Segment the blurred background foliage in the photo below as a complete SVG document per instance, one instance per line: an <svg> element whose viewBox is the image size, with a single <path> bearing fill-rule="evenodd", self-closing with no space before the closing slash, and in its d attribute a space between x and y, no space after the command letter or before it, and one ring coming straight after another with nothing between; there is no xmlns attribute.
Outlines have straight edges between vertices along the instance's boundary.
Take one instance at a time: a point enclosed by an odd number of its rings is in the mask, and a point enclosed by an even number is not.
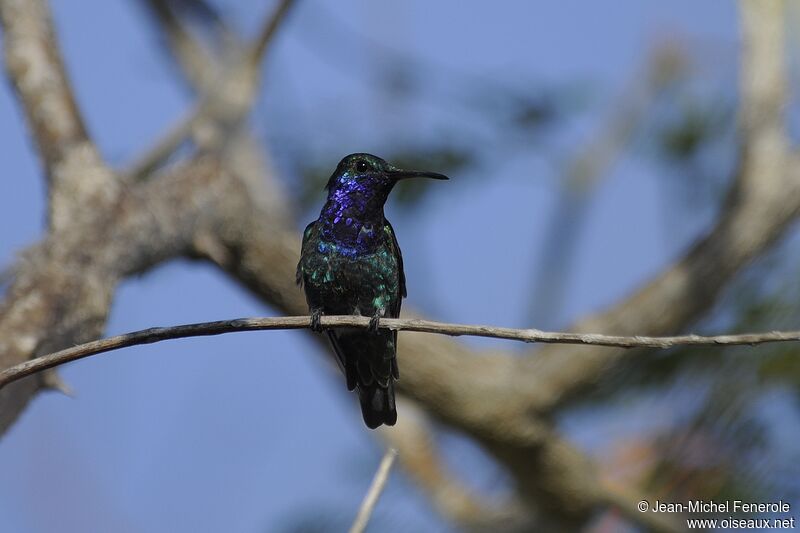
<svg viewBox="0 0 800 533"><path fill-rule="evenodd" d="M335 91L318 101L305 101L288 73L273 78L269 67L254 121L297 206L298 227L318 210L323 187L348 138L369 138L372 149L397 166L441 171L480 191L481 180L505 179L511 195L515 183L534 179L553 194L555 208L535 219L545 238L517 244L531 249L532 264L520 266L519 290L530 292L529 307L514 326L565 327L573 318L569 305L580 248L605 182L623 164L645 167L658 179L661 235L664 247L678 250L704 229L719 210L737 165L735 51L680 35L656 37L629 78L610 89L604 80L537 77L531 71L484 74L397 49L338 13L334 3L318 2L303 10L302 48L342 75L344 90L364 95L339 102ZM599 463L602 475L615 483L647 487L664 501L747 499L800 501L800 433L800 355L794 343L758 347L682 348L665 351L641 351L614 375L577 397L556 418L560 427ZM796 329L800 315L800 236L795 231L738 277L711 314L701 320L693 330L702 333ZM311 532L342 531L352 514L317 500L303 509L291 510L264 531ZM201 34L216 35L216 25L247 18L235 1L174 0ZM420 181L407 181L392 195L390 208L411 221L432 194L446 194ZM507 480L460 436L443 432L440 438L463 448L464 463L456 466L468 479L467 465L481 464L494 491ZM374 531L406 531L410 525L377 513ZM617 518L601 515L594 528L616 531ZM795 105L790 111L790 129L797 129ZM423 301L423 307L434 315L436 301ZM391 488L382 498L390 502L396 489Z"/></svg>
<svg viewBox="0 0 800 533"><path fill-rule="evenodd" d="M563 301L567 298L578 247L598 192L622 159L635 158L660 178L664 240L683 243L718 212L738 162L734 57L719 62L717 56L731 51L677 36L655 38L636 71L611 98L600 80L582 79L552 82L511 72L503 76L482 75L397 49L346 20L331 5L315 4L303 45L363 89L369 102L346 105L270 99L268 81L262 114L267 134L266 150L276 157L304 220L316 211L333 162L342 155L337 133L344 123L369 134L383 157L401 167L431 169L469 181L495 179L499 161L517 158L540 160L547 172L516 174L514 178L544 180L560 199L544 224L548 233L534 256L531 312L521 323L542 327L564 326ZM564 430L578 438L593 433L588 452L597 458L604 475L613 481L645 487L664 501L747 499L800 501L800 449L797 434L781 431L782 422L800 415L800 354L794 344L775 344L754 351L747 346L715 349L692 347L641 353L610 379L585 392L558 416ZM799 235L792 235L741 275L710 315L700 322L695 330L702 333L796 329L800 308ZM286 532L338 531L345 527L349 516L323 506L299 521L288 520ZM394 206L412 215L436 189L419 180L402 183L390 199ZM223 21L226 5L196 0L180 0L203 28ZM582 143L576 145L574 132L600 117ZM376 531L403 530L402 525L377 518ZM662 418L652 415L677 404L680 414ZM419 113L429 115L423 129L414 121ZM309 130L329 133L321 136L309 137ZM629 428L617 433L603 426Z"/></svg>
<svg viewBox="0 0 800 533"><path fill-rule="evenodd" d="M553 174L549 186L557 188L563 200L547 222L548 233L534 269L531 316L525 321L537 327L565 324L553 319L568 291L576 246L601 182L609 176L617 159L633 157L654 168L661 181L664 239L695 232L719 210L738 163L736 97L727 63L717 64L695 49L702 44L671 39L655 42L638 76L634 75L610 111L599 108L606 103L596 82L578 80L551 86L540 80L482 79L468 73L441 69L420 57L407 57L385 45L375 45L331 15L325 29L339 45L346 34L353 48L369 48L376 65L369 85L392 103L379 130L387 159L407 168L431 168L463 179L486 179L498 158L532 154L546 161ZM800 450L796 425L785 424L800 414L800 354L795 344L774 344L754 350L749 347L718 348L687 347L658 352L642 352L614 376L574 400L559 416L563 428L580 438L588 433L605 434L608 441L586 447L597 458L605 477L617 483L644 487L663 501L748 499L754 501L786 500L800 503ZM796 330L800 313L800 279L798 237L795 233L742 274L712 313L696 326L697 333ZM337 151L320 150L317 160L288 158L297 178L293 185L300 207L314 209ZM434 98L449 114L469 116L469 130L444 119L435 125L437 134L416 140L415 129L393 111ZM606 117L599 136L582 147L557 142L575 123L594 113ZM392 200L404 210L414 211L433 189L410 181L399 188ZM277 152L303 154L304 140L287 136L276 141ZM300 526L290 531L333 531L329 515L323 515L316 526ZM661 418L655 414L677 405L680 415ZM596 523L597 530L614 530L614 519ZM617 434L601 427L628 426ZM338 110L347 115L358 110Z"/></svg>

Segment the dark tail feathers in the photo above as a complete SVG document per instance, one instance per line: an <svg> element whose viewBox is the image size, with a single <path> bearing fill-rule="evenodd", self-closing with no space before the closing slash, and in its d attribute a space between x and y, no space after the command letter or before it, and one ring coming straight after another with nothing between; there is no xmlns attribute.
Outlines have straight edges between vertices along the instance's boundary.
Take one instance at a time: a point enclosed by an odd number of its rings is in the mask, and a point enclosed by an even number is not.
<svg viewBox="0 0 800 533"><path fill-rule="evenodd" d="M374 429L378 427L382 424L389 426L395 425L397 417L395 402L393 379L388 378L388 387L383 387L375 381L370 385L358 384L358 390L363 419L365 423L370 429Z"/></svg>

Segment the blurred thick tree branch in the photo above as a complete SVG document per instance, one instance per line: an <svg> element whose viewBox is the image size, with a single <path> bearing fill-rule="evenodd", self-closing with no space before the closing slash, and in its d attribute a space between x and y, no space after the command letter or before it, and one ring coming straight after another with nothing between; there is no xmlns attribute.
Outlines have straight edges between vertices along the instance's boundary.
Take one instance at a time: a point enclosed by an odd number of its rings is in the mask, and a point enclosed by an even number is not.
<svg viewBox="0 0 800 533"><path fill-rule="evenodd" d="M49 232L43 240L29 249L14 268L15 278L0 309L0 368L7 368L32 358L101 337L118 281L174 257L188 257L210 261L268 303L289 314L304 314L307 307L293 281L299 241L288 200L244 124L258 83L260 61L244 62L245 91L218 84L232 49L240 60L244 49L224 26L220 42L237 43L216 54L199 42L183 24L180 11L169 0L147 0L201 101L210 87L224 87L238 104L220 107L207 128L182 131L180 141L189 133L199 150L187 160L162 171L156 171L177 145L173 140L154 157L144 157L134 173L145 179L127 181L102 160L85 129L68 83L45 0L0 0L7 73L17 92L42 159L49 186ZM449 338L409 336L401 343L402 391L425 414L415 428L383 432L388 440L407 441L406 449L429 453L427 415L474 438L511 474L517 491L507 508L513 510L515 526L560 528L584 525L598 509L614 506L633 521L653 529L674 530L674 524L634 509L644 489L610 487L599 479L596 465L564 438L552 423L552 414L568 400L601 380L629 357L623 349L553 345L522 358L507 352L476 352ZM741 155L734 184L714 227L673 264L630 297L607 310L580 321L570 331L595 331L623 335L667 335L685 329L706 312L733 277L780 238L800 212L799 156L787 143L782 113L787 97L781 0L741 0L743 48L739 108ZM0 390L0 432L8 428L31 398L54 382L34 376ZM462 509L486 510L468 491L463 491L465 506L434 499L439 508L464 525L487 523ZM430 478L411 461L405 464L431 495L440 487L458 485L448 473ZM262 35L270 35L272 16L266 19Z"/></svg>
<svg viewBox="0 0 800 533"><path fill-rule="evenodd" d="M145 178L154 171L190 137L194 137L197 146L217 148L242 121L250 110L258 84L259 66L278 29L295 0L281 0L270 17L266 18L258 35L252 44L227 52L229 61L222 61L213 78L200 86L201 94L198 102L188 115L168 131L166 135L134 163L128 173L130 179L136 180ZM176 32L170 41L174 43L187 43L188 49L182 55L191 56L199 52L199 48L191 45L190 37L179 30L178 22L172 18L166 18L164 23ZM163 2L150 2L155 14L163 18L168 16L170 7ZM196 71L205 61L202 56L194 60L189 68Z"/></svg>

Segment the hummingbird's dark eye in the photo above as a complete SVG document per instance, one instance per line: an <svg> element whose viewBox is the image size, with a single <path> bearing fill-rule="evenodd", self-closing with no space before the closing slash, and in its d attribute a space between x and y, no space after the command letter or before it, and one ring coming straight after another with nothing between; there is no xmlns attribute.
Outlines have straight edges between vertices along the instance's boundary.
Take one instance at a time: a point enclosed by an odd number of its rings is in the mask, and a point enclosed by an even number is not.
<svg viewBox="0 0 800 533"><path fill-rule="evenodd" d="M356 163L355 167L357 172L365 172L369 170L369 164L365 161L361 160L357 162Z"/></svg>

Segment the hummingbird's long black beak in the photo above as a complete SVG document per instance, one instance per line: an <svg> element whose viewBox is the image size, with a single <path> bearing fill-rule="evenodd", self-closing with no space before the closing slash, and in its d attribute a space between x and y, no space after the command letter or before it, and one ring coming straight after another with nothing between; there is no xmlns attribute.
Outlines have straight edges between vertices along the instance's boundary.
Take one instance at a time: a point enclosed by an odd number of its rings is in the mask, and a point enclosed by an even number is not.
<svg viewBox="0 0 800 533"><path fill-rule="evenodd" d="M450 180L447 176L438 173L423 171L414 171L408 170L394 169L387 172L387 175L397 180L412 178L425 178L441 180Z"/></svg>

